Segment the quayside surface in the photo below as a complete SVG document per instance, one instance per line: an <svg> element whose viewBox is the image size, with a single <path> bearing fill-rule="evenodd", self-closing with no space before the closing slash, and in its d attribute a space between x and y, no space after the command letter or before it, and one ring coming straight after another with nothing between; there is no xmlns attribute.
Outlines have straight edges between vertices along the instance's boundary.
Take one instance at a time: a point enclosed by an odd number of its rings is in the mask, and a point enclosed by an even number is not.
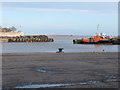
<svg viewBox="0 0 120 90"><path fill-rule="evenodd" d="M3 78L3 88L12 88L26 85L43 84L50 84L57 85L55 84L75 83L86 82L91 80L100 81L100 83L91 84L79 85L80 84L76 85L69 86L71 85L65 86L60 87L63 88L117 88L118 86L118 80L119 76L117 76L118 74L118 53L116 52L98 52L92 53L94 52L89 52L85 53L84 52L80 53L3 53L2 56L2 61L3 67L2 65L3 74L2 72Z"/></svg>

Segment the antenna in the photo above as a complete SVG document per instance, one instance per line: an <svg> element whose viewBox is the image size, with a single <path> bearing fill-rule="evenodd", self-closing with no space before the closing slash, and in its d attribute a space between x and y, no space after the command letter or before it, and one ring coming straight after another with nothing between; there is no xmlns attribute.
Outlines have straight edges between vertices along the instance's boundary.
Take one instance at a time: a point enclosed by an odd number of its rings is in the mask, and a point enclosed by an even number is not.
<svg viewBox="0 0 120 90"><path fill-rule="evenodd" d="M23 26L19 25L20 29L21 29L21 27Z"/></svg>
<svg viewBox="0 0 120 90"><path fill-rule="evenodd" d="M99 25L98 23L97 28L96 36L97 34L98 36Z"/></svg>
<svg viewBox="0 0 120 90"><path fill-rule="evenodd" d="M97 26L97 30L99 30L99 23Z"/></svg>

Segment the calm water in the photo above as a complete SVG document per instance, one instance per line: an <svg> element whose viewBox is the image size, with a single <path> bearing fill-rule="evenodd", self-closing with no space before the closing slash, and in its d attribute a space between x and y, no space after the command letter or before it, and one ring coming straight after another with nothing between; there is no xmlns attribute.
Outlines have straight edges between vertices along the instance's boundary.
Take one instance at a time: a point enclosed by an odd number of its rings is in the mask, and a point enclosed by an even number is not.
<svg viewBox="0 0 120 90"><path fill-rule="evenodd" d="M74 39L79 38L81 37L75 36L48 36L54 38L54 42L43 42L27 43L2 43L2 52L5 53L20 53L35 52L54 52L58 51L58 48L64 48L64 52L103 52L104 49L106 53L107 52L118 52L118 45L87 45L77 44L73 44L72 41Z"/></svg>

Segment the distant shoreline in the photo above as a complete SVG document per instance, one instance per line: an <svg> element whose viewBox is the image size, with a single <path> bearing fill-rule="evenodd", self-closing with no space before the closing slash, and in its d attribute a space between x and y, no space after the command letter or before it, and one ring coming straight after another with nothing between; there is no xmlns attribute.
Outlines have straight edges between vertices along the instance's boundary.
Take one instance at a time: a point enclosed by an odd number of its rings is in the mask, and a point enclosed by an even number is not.
<svg viewBox="0 0 120 90"><path fill-rule="evenodd" d="M24 36L36 36L40 35L53 36L73 36L86 37L91 37L95 35L51 35L41 34L35 35L37 34L33 35L28 34ZM113 36L116 37L118 36Z"/></svg>
<svg viewBox="0 0 120 90"><path fill-rule="evenodd" d="M53 36L93 36L91 35L52 35L40 34L32 34L34 35L30 34L26 34L25 36L34 36L32 35L36 36L40 35Z"/></svg>
<svg viewBox="0 0 120 90"><path fill-rule="evenodd" d="M46 35L46 36L50 37L54 36L52 37L56 36L67 37L93 37L89 35Z"/></svg>

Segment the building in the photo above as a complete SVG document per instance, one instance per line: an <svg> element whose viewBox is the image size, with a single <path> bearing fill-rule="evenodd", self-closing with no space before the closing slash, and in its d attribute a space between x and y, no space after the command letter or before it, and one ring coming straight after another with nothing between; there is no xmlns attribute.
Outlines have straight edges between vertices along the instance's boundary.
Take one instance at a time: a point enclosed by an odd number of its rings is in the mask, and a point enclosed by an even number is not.
<svg viewBox="0 0 120 90"><path fill-rule="evenodd" d="M10 27L12 28L0 28L0 37L13 37L20 36L24 36L24 31L20 31L16 32L14 31L18 30L14 27Z"/></svg>

